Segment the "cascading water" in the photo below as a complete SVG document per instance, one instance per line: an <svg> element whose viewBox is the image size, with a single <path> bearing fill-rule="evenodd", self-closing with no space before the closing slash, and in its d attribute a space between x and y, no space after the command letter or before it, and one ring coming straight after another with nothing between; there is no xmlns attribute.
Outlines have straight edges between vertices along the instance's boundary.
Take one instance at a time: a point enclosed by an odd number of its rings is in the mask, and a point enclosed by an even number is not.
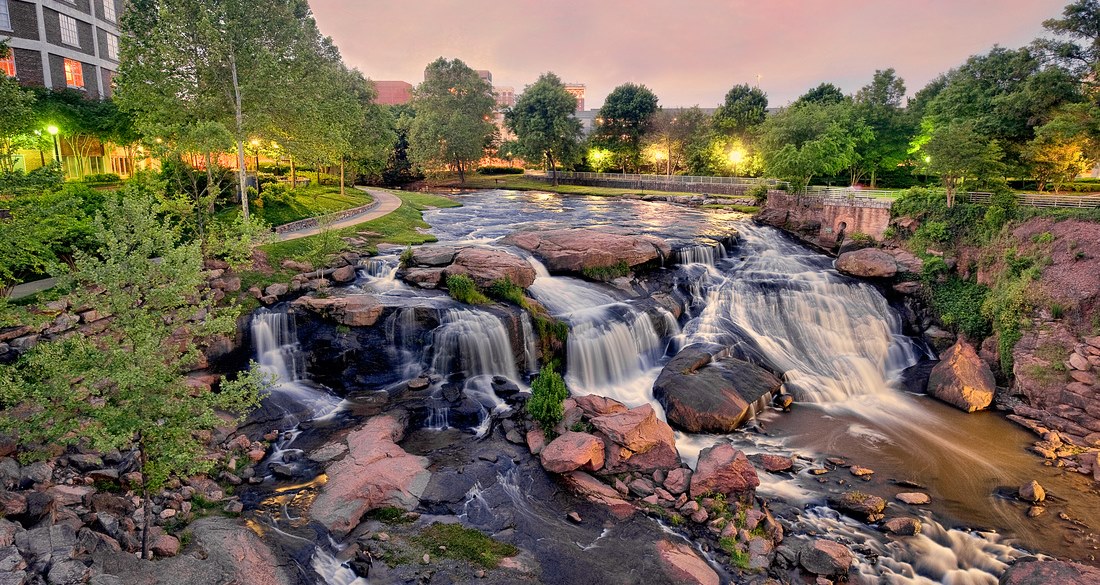
<svg viewBox="0 0 1100 585"><path fill-rule="evenodd" d="M310 384L304 378L304 360L293 323L293 317L284 311L270 311L262 309L254 313L251 324L251 332L258 363L262 371L273 378L274 382L270 389L268 399L284 410L295 423L301 420L297 414L304 409L309 418L318 418L334 412L341 401L323 389Z"/></svg>
<svg viewBox="0 0 1100 585"><path fill-rule="evenodd" d="M468 377L483 375L498 375L514 380L519 378L508 332L499 318L487 312L461 308L445 310L441 325L433 333L433 351L432 370L444 376L461 373Z"/></svg>
<svg viewBox="0 0 1100 585"><path fill-rule="evenodd" d="M676 264L704 264L710 266L716 266L719 261L727 256L727 253L724 245L718 242L707 244L697 244L686 246L676 249L673 253L673 259Z"/></svg>

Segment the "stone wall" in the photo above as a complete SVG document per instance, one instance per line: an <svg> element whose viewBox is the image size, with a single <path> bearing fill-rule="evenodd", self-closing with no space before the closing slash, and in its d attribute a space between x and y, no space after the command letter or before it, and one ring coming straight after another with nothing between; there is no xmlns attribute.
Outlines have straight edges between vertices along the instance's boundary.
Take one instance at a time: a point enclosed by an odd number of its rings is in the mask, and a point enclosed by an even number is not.
<svg viewBox="0 0 1100 585"><path fill-rule="evenodd" d="M781 191L769 191L765 209L759 217L760 221L795 233L807 241L826 249L834 248L841 233L848 237L856 233L866 234L877 240L881 240L890 220L891 201L860 198L805 196L792 195Z"/></svg>

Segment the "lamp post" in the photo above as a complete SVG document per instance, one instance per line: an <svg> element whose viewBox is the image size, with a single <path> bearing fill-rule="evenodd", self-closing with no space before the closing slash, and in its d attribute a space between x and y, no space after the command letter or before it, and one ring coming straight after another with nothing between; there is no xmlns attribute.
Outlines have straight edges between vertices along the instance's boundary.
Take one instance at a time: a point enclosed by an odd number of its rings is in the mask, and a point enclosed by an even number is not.
<svg viewBox="0 0 1100 585"><path fill-rule="evenodd" d="M256 189L258 195L260 193L259 170L259 149L260 141L257 139L251 139L250 144L254 150L254 163L255 167Z"/></svg>
<svg viewBox="0 0 1100 585"><path fill-rule="evenodd" d="M51 135L54 143L54 148L55 162L60 165L61 163L60 152L58 138L59 128L55 125L50 124L47 128L47 133Z"/></svg>

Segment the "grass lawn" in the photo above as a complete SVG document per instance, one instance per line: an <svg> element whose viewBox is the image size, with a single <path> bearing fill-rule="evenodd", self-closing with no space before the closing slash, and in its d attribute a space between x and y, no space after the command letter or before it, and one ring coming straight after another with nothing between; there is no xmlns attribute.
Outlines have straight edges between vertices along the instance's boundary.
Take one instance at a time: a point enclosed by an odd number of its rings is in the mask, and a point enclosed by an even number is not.
<svg viewBox="0 0 1100 585"><path fill-rule="evenodd" d="M262 207L250 202L250 213L261 218L270 226L276 226L307 218L370 204L373 198L365 192L348 186L344 195L339 194L339 186L329 186L316 185L307 187L300 187L291 191L289 201L264 200ZM218 211L217 218L231 221L241 211L238 205Z"/></svg>
<svg viewBox="0 0 1100 585"><path fill-rule="evenodd" d="M414 192L390 191L403 201L401 206L386 216L356 225L302 238L269 244L260 247L267 255L274 274L268 275L252 271L245 271L240 274L244 291L253 285L263 288L272 283L289 281L295 272L281 268L283 259L309 261L318 254L318 250L330 244L339 251L347 247L340 238L354 236L369 241L368 252L375 253L378 244L383 243L402 245L414 245L437 241L434 236L417 231L430 227L422 218L422 210L434 207L459 207L459 203L441 196ZM358 232L370 232L379 235L359 236Z"/></svg>

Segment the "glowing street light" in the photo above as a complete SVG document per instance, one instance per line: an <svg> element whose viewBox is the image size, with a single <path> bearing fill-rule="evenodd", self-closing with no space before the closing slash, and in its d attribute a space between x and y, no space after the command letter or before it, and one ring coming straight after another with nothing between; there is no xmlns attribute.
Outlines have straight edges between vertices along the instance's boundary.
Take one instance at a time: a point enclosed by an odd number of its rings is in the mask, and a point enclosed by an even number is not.
<svg viewBox="0 0 1100 585"><path fill-rule="evenodd" d="M46 130L49 135L53 136L55 160L59 165L61 160L60 157L59 143L57 137L59 133L59 128L55 125L52 124L47 126Z"/></svg>
<svg viewBox="0 0 1100 585"><path fill-rule="evenodd" d="M730 162L735 165L739 165L743 162L745 157L745 152L741 149L735 148L730 151L728 155Z"/></svg>

